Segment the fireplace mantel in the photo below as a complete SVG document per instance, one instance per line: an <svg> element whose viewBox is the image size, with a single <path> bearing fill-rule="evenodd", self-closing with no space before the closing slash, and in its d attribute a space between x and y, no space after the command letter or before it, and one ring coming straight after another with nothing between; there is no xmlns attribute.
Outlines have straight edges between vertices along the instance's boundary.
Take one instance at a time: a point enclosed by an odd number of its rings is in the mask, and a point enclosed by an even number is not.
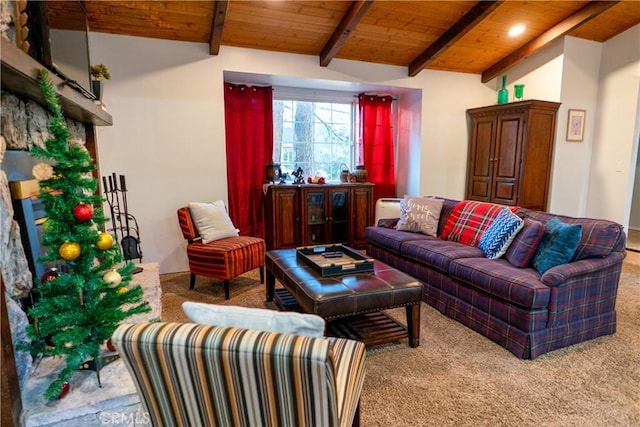
<svg viewBox="0 0 640 427"><path fill-rule="evenodd" d="M23 96L38 103L46 108L44 97L39 86L37 78L39 70L45 67L21 50L4 37L0 37L1 41L0 49L2 53L1 60L1 81L2 87L18 96ZM113 124L111 115L93 102L68 85L58 76L50 72L50 77L58 92L60 103L66 116L79 122L101 126L109 126Z"/></svg>

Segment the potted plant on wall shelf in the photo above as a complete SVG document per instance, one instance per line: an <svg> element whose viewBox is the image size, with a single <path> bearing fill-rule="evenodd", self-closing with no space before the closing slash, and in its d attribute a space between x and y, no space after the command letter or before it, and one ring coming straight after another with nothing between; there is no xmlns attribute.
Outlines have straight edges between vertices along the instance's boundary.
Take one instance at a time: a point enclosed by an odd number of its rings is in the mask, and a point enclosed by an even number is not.
<svg viewBox="0 0 640 427"><path fill-rule="evenodd" d="M102 90L102 79L110 79L110 74L105 64L98 64L96 65L91 65L90 70L92 78L92 90L97 100L101 100Z"/></svg>

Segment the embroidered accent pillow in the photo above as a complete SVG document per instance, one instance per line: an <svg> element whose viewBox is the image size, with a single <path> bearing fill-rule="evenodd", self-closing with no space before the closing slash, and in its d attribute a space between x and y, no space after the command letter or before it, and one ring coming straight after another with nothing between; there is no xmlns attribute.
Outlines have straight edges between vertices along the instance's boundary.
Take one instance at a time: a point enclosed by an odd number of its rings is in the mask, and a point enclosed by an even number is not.
<svg viewBox="0 0 640 427"><path fill-rule="evenodd" d="M401 214L396 226L396 230L417 232L434 237L437 235L438 222L440 217L440 213L444 202L442 199L414 197L405 195L404 199L400 203Z"/></svg>
<svg viewBox="0 0 640 427"><path fill-rule="evenodd" d="M223 201L219 200L212 203L206 203L192 202L188 204L189 209L194 222L195 227L202 238L202 242L206 243L228 237L234 237L240 235L237 228L233 224L227 212Z"/></svg>
<svg viewBox="0 0 640 427"><path fill-rule="evenodd" d="M524 224L523 220L512 212L507 208L503 208L491 224L483 234L477 247L485 253L486 258L493 259L499 258L504 255L520 230L521 230Z"/></svg>
<svg viewBox="0 0 640 427"><path fill-rule="evenodd" d="M440 237L446 240L454 241L472 246L477 246L483 234L504 207L505 206L489 203L476 201L464 200L457 204L447 221ZM518 209L513 207L512 210Z"/></svg>
<svg viewBox="0 0 640 427"><path fill-rule="evenodd" d="M233 306L226 306L193 302L183 302L182 307L183 311L191 322L208 325L234 327L271 332L310 336L319 338L324 336L325 323L324 319L318 315L292 312L281 312L273 310Z"/></svg>
<svg viewBox="0 0 640 427"><path fill-rule="evenodd" d="M544 234L533 259L533 267L541 274L555 266L567 263L571 260L576 251L582 236L582 225L578 224L569 224L561 222L558 218L555 217L547 222Z"/></svg>

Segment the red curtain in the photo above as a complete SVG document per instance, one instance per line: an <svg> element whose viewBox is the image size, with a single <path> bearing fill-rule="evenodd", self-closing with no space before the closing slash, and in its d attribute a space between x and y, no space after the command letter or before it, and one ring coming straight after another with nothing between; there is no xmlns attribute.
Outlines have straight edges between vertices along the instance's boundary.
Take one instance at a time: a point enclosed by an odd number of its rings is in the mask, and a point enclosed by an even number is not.
<svg viewBox="0 0 640 427"><path fill-rule="evenodd" d="M235 225L240 231L240 235L254 236L264 238L263 199L262 187L265 177L265 165L272 163L273 143L273 122L272 87L253 87L225 83L225 117L227 168L227 179L229 206L229 214Z"/></svg>
<svg viewBox="0 0 640 427"><path fill-rule="evenodd" d="M359 164L363 164L369 173L367 181L375 184L374 193L374 200L384 197L396 197L395 178L395 154L393 140L392 111L392 96L382 96L359 94L360 127L360 152Z"/></svg>

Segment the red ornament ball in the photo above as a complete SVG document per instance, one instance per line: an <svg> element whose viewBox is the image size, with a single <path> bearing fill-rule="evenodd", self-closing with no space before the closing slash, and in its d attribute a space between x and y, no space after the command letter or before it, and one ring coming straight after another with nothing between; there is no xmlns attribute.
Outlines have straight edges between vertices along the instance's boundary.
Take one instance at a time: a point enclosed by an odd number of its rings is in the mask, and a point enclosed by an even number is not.
<svg viewBox="0 0 640 427"><path fill-rule="evenodd" d="M93 216L94 213L92 205L82 204L78 204L73 210L73 215L78 221L83 222L90 220Z"/></svg>
<svg viewBox="0 0 640 427"><path fill-rule="evenodd" d="M44 283L52 280L58 277L60 272L56 271L58 270L54 268L49 270L42 275L40 279L41 283Z"/></svg>
<svg viewBox="0 0 640 427"><path fill-rule="evenodd" d="M70 386L68 382L64 382L60 393L57 398L60 399L64 398L68 393L70 389Z"/></svg>
<svg viewBox="0 0 640 427"><path fill-rule="evenodd" d="M113 352L117 351L117 349L113 344L110 338L108 341L107 339L106 345L108 349L108 350Z"/></svg>

